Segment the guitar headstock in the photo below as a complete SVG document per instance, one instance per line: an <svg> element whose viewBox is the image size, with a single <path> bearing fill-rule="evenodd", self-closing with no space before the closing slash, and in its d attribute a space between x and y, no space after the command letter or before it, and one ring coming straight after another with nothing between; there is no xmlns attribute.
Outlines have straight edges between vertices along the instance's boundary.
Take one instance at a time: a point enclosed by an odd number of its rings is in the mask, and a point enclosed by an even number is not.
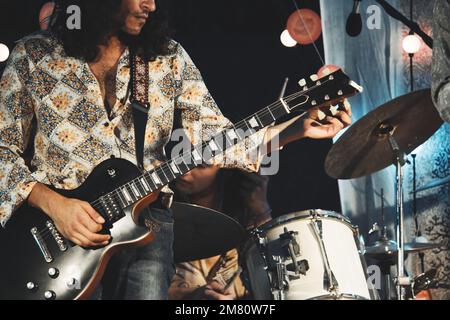
<svg viewBox="0 0 450 320"><path fill-rule="evenodd" d="M314 74L307 79L301 79L299 83L301 91L288 96L283 99L291 111L300 107L304 110L324 105L333 105L347 98L362 92L363 88L351 79L340 69L321 78Z"/></svg>

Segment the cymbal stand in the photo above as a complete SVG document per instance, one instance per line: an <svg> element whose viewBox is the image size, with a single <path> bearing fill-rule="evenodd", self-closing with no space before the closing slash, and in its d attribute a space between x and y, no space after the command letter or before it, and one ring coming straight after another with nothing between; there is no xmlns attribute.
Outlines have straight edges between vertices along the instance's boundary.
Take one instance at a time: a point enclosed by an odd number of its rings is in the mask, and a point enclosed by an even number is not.
<svg viewBox="0 0 450 320"><path fill-rule="evenodd" d="M396 166L396 200L397 226L397 241L398 247L397 276L396 282L397 292L397 296L399 300L405 300L405 290L407 286L410 286L410 277L405 276L404 267L404 218L403 195L403 172L402 168L405 163L405 155L399 146L392 134L389 137L389 142L394 154L394 163Z"/></svg>

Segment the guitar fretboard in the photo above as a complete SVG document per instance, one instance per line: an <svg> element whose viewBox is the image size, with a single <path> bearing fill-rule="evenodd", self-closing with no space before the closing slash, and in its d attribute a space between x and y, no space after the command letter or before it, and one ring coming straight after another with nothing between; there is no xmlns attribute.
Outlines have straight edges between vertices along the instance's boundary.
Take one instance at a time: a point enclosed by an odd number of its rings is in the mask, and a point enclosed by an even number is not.
<svg viewBox="0 0 450 320"><path fill-rule="evenodd" d="M338 70L332 74L321 79L312 76L310 80L301 80L303 90L277 101L235 124L218 133L206 141L192 147L186 152L147 172L107 194L101 197L100 201L105 208L112 208L119 207L123 209L130 206L178 178L203 163L209 163L212 158L223 153L229 148L241 142L251 135L264 128L290 113L294 109L302 106L303 110L330 102L334 100L341 100L346 97L361 92L362 88L349 79L342 71Z"/></svg>
<svg viewBox="0 0 450 320"><path fill-rule="evenodd" d="M237 123L233 126L227 128L215 135L209 140L192 147L190 151L176 157L153 169L111 192L105 197L116 199L121 208L123 209L137 202L150 194L175 180L201 164L209 162L214 157L223 153L229 148L239 143L252 134L266 127L287 114L289 109L286 109L281 102L277 102L261 110L249 117Z"/></svg>

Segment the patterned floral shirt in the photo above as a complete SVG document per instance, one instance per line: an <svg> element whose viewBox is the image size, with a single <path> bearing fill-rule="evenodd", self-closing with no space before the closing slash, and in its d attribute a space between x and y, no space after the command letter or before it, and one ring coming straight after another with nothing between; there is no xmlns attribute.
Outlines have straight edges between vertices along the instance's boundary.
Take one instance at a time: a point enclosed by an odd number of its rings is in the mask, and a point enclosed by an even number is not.
<svg viewBox="0 0 450 320"><path fill-rule="evenodd" d="M82 184L94 167L113 155L136 163L133 119L127 92L130 73L128 48L119 59L116 80L116 91L117 103L113 106L109 118L105 108L99 85L89 66L86 62L66 55L62 47L54 37L48 34L38 33L22 39L13 51L0 83L0 222L4 226L11 215L27 198L36 182L49 184L62 189L73 189ZM198 70L182 46L172 40L169 55L159 57L149 64L150 79L149 98L151 106L148 117L144 145L144 168L149 170L167 160L163 149L170 140L175 109L180 111L181 124L191 142L195 144L209 137L231 124L221 113L206 87ZM226 157L217 158L216 163L228 166L235 166L245 170L254 171L258 169L261 160L259 154L250 156L249 149L254 151L263 139L266 130L262 130L226 152ZM27 165L22 156L30 141L35 145L31 164ZM33 123L37 124L35 134L31 136ZM171 193L167 186L161 191ZM236 161L229 161L235 157Z"/></svg>
<svg viewBox="0 0 450 320"><path fill-rule="evenodd" d="M234 273L238 270L239 266L238 261L238 253L236 249L232 249L226 253L222 263L221 256L216 256L200 260L176 264L176 274L172 279L169 291L169 299L174 300L188 299L180 292L179 288L188 289L186 288L195 289L205 286L214 280L225 287L229 281L233 278ZM240 277L237 277L229 288L237 299L244 298L248 293ZM194 297L190 296L189 299L195 299Z"/></svg>

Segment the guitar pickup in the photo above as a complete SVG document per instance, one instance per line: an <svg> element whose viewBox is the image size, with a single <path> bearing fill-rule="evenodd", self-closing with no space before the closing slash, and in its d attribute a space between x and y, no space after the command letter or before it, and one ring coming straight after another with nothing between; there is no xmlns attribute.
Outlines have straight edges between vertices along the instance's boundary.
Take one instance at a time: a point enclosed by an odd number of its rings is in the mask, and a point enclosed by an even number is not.
<svg viewBox="0 0 450 320"><path fill-rule="evenodd" d="M35 227L30 230L32 235L38 246L46 262L49 263L53 261L53 258L48 249L47 245L42 237L36 227Z"/></svg>

